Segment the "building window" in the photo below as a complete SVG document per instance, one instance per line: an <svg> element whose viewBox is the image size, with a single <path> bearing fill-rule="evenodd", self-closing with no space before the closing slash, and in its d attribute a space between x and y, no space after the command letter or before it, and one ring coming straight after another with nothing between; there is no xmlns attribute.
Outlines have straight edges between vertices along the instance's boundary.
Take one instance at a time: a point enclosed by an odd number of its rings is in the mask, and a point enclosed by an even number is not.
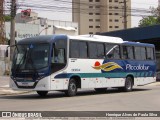
<svg viewBox="0 0 160 120"><path fill-rule="evenodd" d="M112 26L109 26L109 28L112 28Z"/></svg>
<svg viewBox="0 0 160 120"><path fill-rule="evenodd" d="M118 2L118 0L115 0L115 2Z"/></svg>
<svg viewBox="0 0 160 120"><path fill-rule="evenodd" d="M119 15L119 13L115 13L115 15Z"/></svg>
<svg viewBox="0 0 160 120"><path fill-rule="evenodd" d="M109 9L112 9L112 6L109 6Z"/></svg>
<svg viewBox="0 0 160 120"><path fill-rule="evenodd" d="M100 24L99 26L96 26L96 28L100 28Z"/></svg>
<svg viewBox="0 0 160 120"><path fill-rule="evenodd" d="M89 26L89 28L93 28L93 26Z"/></svg>
<svg viewBox="0 0 160 120"><path fill-rule="evenodd" d="M100 5L99 5L94 8L100 8Z"/></svg>
<svg viewBox="0 0 160 120"><path fill-rule="evenodd" d="M95 13L95 15L100 15L100 13Z"/></svg>
<svg viewBox="0 0 160 120"><path fill-rule="evenodd" d="M118 9L118 7L116 6L113 8Z"/></svg>
<svg viewBox="0 0 160 120"><path fill-rule="evenodd" d="M93 2L93 0L89 0L89 2Z"/></svg>
<svg viewBox="0 0 160 120"><path fill-rule="evenodd" d="M93 32L89 32L89 34L93 34Z"/></svg>
<svg viewBox="0 0 160 120"><path fill-rule="evenodd" d="M112 15L112 13L109 13L109 15Z"/></svg>
<svg viewBox="0 0 160 120"><path fill-rule="evenodd" d="M112 2L112 0L109 0L109 2Z"/></svg>
<svg viewBox="0 0 160 120"><path fill-rule="evenodd" d="M111 22L112 22L112 19L108 20Z"/></svg>
<svg viewBox="0 0 160 120"><path fill-rule="evenodd" d="M119 26L115 26L115 28L119 28Z"/></svg>
<svg viewBox="0 0 160 120"><path fill-rule="evenodd" d="M100 22L100 19L96 19L96 22Z"/></svg>
<svg viewBox="0 0 160 120"><path fill-rule="evenodd" d="M115 19L115 22L119 22L119 20L117 19Z"/></svg>
<svg viewBox="0 0 160 120"><path fill-rule="evenodd" d="M93 19L89 19L90 22L93 22Z"/></svg>
<svg viewBox="0 0 160 120"><path fill-rule="evenodd" d="M89 15L93 15L93 13L89 13Z"/></svg>
<svg viewBox="0 0 160 120"><path fill-rule="evenodd" d="M100 0L95 0L95 2L100 2Z"/></svg>
<svg viewBox="0 0 160 120"><path fill-rule="evenodd" d="M93 6L89 6L89 8L93 8Z"/></svg>

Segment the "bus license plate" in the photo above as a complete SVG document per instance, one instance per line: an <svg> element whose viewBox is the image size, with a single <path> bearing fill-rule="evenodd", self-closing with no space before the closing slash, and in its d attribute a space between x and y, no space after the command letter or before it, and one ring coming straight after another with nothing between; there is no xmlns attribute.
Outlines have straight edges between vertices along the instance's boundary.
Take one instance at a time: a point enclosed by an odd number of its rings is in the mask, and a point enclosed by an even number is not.
<svg viewBox="0 0 160 120"><path fill-rule="evenodd" d="M22 82L22 86L29 86L29 83L25 82Z"/></svg>
<svg viewBox="0 0 160 120"><path fill-rule="evenodd" d="M20 86L33 86L34 84L34 82L18 82L17 84Z"/></svg>

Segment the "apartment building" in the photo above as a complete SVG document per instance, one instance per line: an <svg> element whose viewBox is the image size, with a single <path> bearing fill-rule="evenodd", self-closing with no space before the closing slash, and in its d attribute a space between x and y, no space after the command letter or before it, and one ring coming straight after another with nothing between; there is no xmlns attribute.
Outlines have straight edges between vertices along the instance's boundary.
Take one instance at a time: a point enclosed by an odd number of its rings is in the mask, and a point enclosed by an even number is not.
<svg viewBox="0 0 160 120"><path fill-rule="evenodd" d="M126 1L126 19L127 17L126 23L127 28L130 28L131 26L131 0L76 0L72 0L72 18L73 22L78 22L79 24L79 34L96 34L102 32L112 31L124 29L124 10L124 2Z"/></svg>

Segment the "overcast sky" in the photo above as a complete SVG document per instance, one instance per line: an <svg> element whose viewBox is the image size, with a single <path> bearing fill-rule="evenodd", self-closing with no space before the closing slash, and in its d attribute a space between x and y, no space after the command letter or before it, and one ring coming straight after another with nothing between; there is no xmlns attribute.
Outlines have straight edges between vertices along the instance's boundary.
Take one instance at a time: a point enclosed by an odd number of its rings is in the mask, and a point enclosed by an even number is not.
<svg viewBox="0 0 160 120"><path fill-rule="evenodd" d="M132 8L146 9L149 9L151 7L157 7L158 5L158 0L131 0L132 2ZM134 27L138 26L139 20L143 19L141 18L143 17L136 17L132 16L132 27Z"/></svg>
<svg viewBox="0 0 160 120"><path fill-rule="evenodd" d="M71 11L69 12L70 11L63 13L64 12L57 13L54 11L55 12L39 11L35 11L38 12L39 16L41 17L45 17L49 19L57 20L70 21L72 20L72 15ZM132 4L131 2L132 6L132 9L148 9L148 11L150 7L157 7L158 5L158 0L131 0ZM132 16L132 27L137 27L140 19L142 19L142 17ZM55 3L53 4L61 5L59 4L58 4L58 0L53 2ZM26 1L27 3L27 0L18 0L21 1ZM43 1L41 0L33 0L36 1ZM138 14L136 13L131 13L134 14ZM140 15L143 16L143 13ZM47 0L45 1L43 2L47 2ZM71 1L73 0L69 0L67 1ZM49 0L48 0L48 2L51 1Z"/></svg>

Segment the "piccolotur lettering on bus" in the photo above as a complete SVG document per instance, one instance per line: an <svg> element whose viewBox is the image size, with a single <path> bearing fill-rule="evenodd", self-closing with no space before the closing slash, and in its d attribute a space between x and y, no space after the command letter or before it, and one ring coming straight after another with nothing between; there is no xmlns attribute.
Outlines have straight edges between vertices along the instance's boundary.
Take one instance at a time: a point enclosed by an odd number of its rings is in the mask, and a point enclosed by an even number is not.
<svg viewBox="0 0 160 120"><path fill-rule="evenodd" d="M140 64L136 66L136 65L127 64L126 66L126 70L148 70L149 68L149 66L148 66L143 65L145 64L141 65Z"/></svg>

